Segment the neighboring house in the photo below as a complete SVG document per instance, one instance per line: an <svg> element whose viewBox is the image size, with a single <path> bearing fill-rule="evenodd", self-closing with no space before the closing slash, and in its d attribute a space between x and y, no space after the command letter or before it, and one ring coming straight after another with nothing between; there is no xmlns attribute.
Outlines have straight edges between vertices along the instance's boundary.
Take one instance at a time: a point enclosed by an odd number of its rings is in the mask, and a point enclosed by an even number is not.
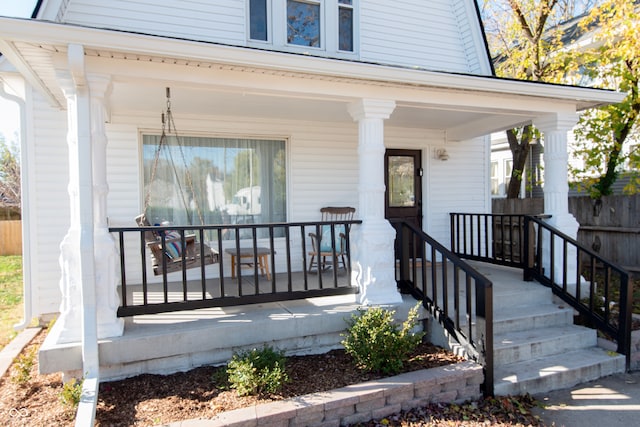
<svg viewBox="0 0 640 427"><path fill-rule="evenodd" d="M510 180L513 167L513 157L506 138L506 133L500 132L491 135L491 196L494 198L502 198L506 197L506 192ZM523 173L523 179L521 183L520 194L520 198L533 197L543 197L542 183L543 173L543 148L540 141L534 139L534 143L530 144L527 164Z"/></svg>
<svg viewBox="0 0 640 427"><path fill-rule="evenodd" d="M555 190L545 194L554 225L575 236L578 226L566 208L566 132L575 124L577 111L622 99L620 93L494 78L475 2L468 0L412 0L399 3L382 0L284 0L148 1L42 0L34 20L0 18L1 81L24 80L19 94L26 119L24 171L27 187L25 194L25 271L29 270L27 316L60 313L52 341L75 348L74 358L79 358L78 342L91 340L91 316L96 313L98 338L107 339L129 333L118 313L122 266L127 268L126 282L162 284L162 277L154 277L149 262L143 272L137 236L120 245L109 227L136 227L135 217L147 208L150 223L188 224L198 210L206 223L236 224L222 216L222 207L246 188L260 186L259 210L251 204L254 223L319 221L322 206L354 206L360 223L351 228L351 284L357 291L359 304L396 304L402 300L395 283L394 231L384 214L394 208L393 218L417 221L425 232L449 246L449 212L491 212L490 134L532 121L546 136L547 148L557 153L545 167L546 181L559 180ZM166 87L171 87L171 109L186 152L157 167L180 172L150 174L161 135L160 113L166 108ZM299 266L306 255L300 233L289 241L276 232L272 254L276 272ZM188 170L193 180L176 191L177 176ZM227 249L242 244L233 240L214 241L211 246ZM216 264L206 266L207 278L216 279L221 271ZM385 165L397 165L398 176L385 177ZM226 269L231 261L225 251L218 252ZM126 249L128 254L121 265L118 251ZM259 235L261 245L270 242L266 235ZM151 363L143 369L159 369Z"/></svg>

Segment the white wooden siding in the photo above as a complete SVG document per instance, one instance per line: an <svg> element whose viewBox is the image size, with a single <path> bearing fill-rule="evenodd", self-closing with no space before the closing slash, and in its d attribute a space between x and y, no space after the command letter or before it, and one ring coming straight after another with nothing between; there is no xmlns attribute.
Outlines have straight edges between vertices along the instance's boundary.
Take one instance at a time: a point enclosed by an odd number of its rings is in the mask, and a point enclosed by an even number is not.
<svg viewBox="0 0 640 427"><path fill-rule="evenodd" d="M226 0L208 1L186 0L165 0L161 2L154 0L111 0L107 2L102 0L74 0L69 3L64 19L66 23L86 25L101 28L107 28L163 36L241 45L245 43L246 38L245 23L245 0Z"/></svg>
<svg viewBox="0 0 640 427"><path fill-rule="evenodd" d="M461 1L439 0L363 0L358 3L358 33L359 57L362 61L461 73L487 73L487 58L478 57L487 53L479 48L484 42L475 38L482 36L477 30L476 15L469 12L470 5ZM247 45L246 16L247 0L222 0L208 1L186 0L170 0L159 2L152 0L114 0L107 2L100 0L72 0L66 5L63 21L67 23L156 35L243 46ZM265 43L264 48L277 50L278 46ZM282 50L291 50L283 45Z"/></svg>
<svg viewBox="0 0 640 427"><path fill-rule="evenodd" d="M478 12L475 5L470 5L468 0L452 0L452 7L459 23L460 36L466 55L470 72L474 74L485 75L492 75L492 69L488 49L483 32L484 30L478 17Z"/></svg>
<svg viewBox="0 0 640 427"><path fill-rule="evenodd" d="M447 0L397 0L392 2L385 0L374 0L360 3L360 54L361 60L366 61L421 67L432 70L463 72L471 72L461 36L459 26L468 25L468 22L460 22L452 9L451 2Z"/></svg>
<svg viewBox="0 0 640 427"><path fill-rule="evenodd" d="M427 175L428 198L430 219L427 232L450 248L449 236L450 222L449 213L454 212L471 212L490 213L491 209L488 182L486 175L488 161L486 144L482 138L470 141L450 143L445 144L450 159L445 162L434 158L432 150L429 154L429 167Z"/></svg>
<svg viewBox="0 0 640 427"><path fill-rule="evenodd" d="M42 97L34 93L32 114L34 125L33 134L28 140L30 155L29 174L30 178L29 189L31 193L29 218L31 231L31 241L36 245L31 248L32 258L30 262L32 286L36 287L33 309L34 315L58 312L61 294L59 287L61 272L59 264L60 244L69 227L68 166L69 157L66 136L67 119L66 112L52 109Z"/></svg>

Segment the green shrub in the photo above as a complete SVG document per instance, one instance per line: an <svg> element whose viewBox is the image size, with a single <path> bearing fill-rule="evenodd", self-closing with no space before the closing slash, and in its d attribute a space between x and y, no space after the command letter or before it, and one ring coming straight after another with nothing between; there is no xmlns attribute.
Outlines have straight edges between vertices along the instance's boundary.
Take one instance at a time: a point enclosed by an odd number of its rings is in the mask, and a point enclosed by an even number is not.
<svg viewBox="0 0 640 427"><path fill-rule="evenodd" d="M365 310L359 309L357 314L353 314L347 322L349 326L346 333L341 335L345 338L342 343L347 353L354 358L358 367L364 370L386 374L394 374L399 372L411 354L422 340L425 332L411 333L418 320L418 305L410 310L407 319L400 325L394 322L395 311L388 310L378 307Z"/></svg>
<svg viewBox="0 0 640 427"><path fill-rule="evenodd" d="M34 346L32 349L25 352L16 357L13 363L11 374L11 378L12 382L22 385L25 384L31 380L31 372L32 368L35 363L36 355L36 349Z"/></svg>
<svg viewBox="0 0 640 427"><path fill-rule="evenodd" d="M74 410L78 407L81 398L83 381L80 381L76 379L72 379L63 384L62 390L60 394L60 400L62 404Z"/></svg>
<svg viewBox="0 0 640 427"><path fill-rule="evenodd" d="M283 352L276 351L269 347L266 347L261 350L253 349L253 350L234 355L227 367L228 380L232 388L236 389L238 395L251 395L268 393L272 393L278 391L284 383L288 381L288 376L285 371L285 358Z"/></svg>

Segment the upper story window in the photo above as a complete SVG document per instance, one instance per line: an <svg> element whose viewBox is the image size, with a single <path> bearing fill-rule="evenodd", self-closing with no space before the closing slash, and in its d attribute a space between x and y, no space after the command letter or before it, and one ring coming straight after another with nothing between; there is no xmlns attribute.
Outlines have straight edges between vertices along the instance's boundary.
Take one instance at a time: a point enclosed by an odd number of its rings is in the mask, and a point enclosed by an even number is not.
<svg viewBox="0 0 640 427"><path fill-rule="evenodd" d="M250 11L249 24L249 38L253 40L268 41L268 22L269 18L268 7L268 0L250 0L249 7Z"/></svg>
<svg viewBox="0 0 640 427"><path fill-rule="evenodd" d="M287 43L289 44L313 47L321 47L321 1L309 1L287 0Z"/></svg>
<svg viewBox="0 0 640 427"><path fill-rule="evenodd" d="M250 42L264 42L276 48L298 52L310 52L309 48L318 53L325 52L329 54L344 54L349 55L355 53L356 11L355 0L248 0L249 13L248 20Z"/></svg>
<svg viewBox="0 0 640 427"><path fill-rule="evenodd" d="M354 44L353 27L354 19L353 0L338 0L339 12L339 23L338 27L339 39L339 50L353 52L354 50Z"/></svg>

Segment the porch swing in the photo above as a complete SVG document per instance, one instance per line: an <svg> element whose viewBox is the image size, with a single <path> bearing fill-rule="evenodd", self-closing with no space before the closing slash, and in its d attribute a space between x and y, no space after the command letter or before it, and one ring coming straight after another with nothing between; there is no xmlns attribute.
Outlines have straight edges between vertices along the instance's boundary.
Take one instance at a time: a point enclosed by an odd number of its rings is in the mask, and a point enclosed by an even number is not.
<svg viewBox="0 0 640 427"><path fill-rule="evenodd" d="M150 252L154 274L159 275L178 271L182 271L183 267L189 269L219 262L219 254L203 242L197 241L195 234L187 234L183 231L171 230L151 230L144 232L145 243ZM170 88L166 87L167 107L166 112L162 112L162 133L154 154L153 163L145 199L143 213L135 218L136 223L143 228L152 226L147 218L151 199L151 192L156 175L160 157L163 147L167 151L176 185L178 186L180 197L186 212L189 208L168 143L168 136L173 132L183 163L185 179L193 198L193 205L200 221L201 225L204 225L204 220L195 195L193 184L189 170L171 112L170 99ZM155 225L169 225L165 221ZM190 226L193 220L189 219Z"/></svg>

